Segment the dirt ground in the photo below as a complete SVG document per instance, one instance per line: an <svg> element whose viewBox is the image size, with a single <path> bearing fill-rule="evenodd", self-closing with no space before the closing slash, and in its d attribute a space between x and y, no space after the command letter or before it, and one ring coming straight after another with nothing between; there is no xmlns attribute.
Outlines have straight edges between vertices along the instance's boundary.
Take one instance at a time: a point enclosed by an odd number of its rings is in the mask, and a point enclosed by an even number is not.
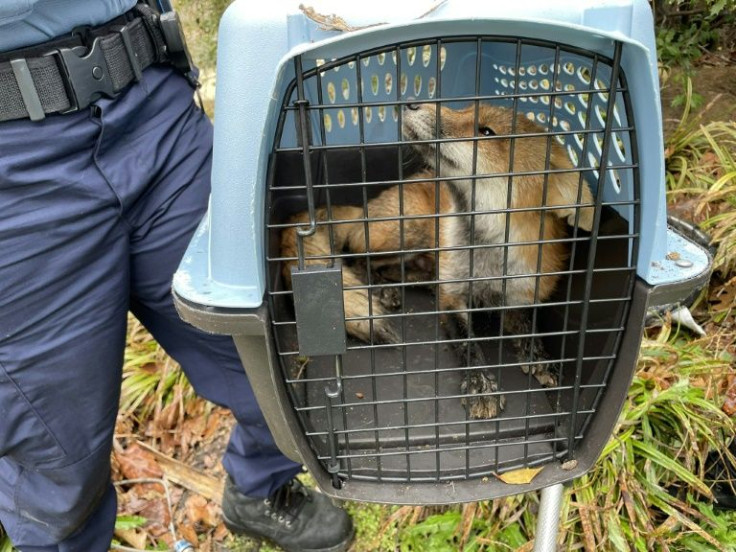
<svg viewBox="0 0 736 552"><path fill-rule="evenodd" d="M736 52L730 55L711 56L693 68L691 77L694 93L701 95L704 101L701 107L696 112L703 110L702 123L713 121L731 121L736 120ZM672 130L677 124L681 118L683 106L672 106L673 100L685 90L682 77L684 73L680 68L669 72L662 80L661 96L665 134Z"/></svg>

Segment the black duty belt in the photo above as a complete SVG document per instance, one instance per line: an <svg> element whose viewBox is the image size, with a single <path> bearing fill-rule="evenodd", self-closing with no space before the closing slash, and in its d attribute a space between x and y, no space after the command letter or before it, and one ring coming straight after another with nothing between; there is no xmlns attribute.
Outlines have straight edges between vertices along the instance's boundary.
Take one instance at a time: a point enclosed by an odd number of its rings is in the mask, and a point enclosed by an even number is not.
<svg viewBox="0 0 736 552"><path fill-rule="evenodd" d="M174 11L161 14L140 3L134 10L102 26L76 29L70 36L29 48L0 54L0 121L28 118L35 121L42 120L49 113L70 113L83 109L100 97L113 97L132 82L140 80L144 69L156 63L171 63L189 78L191 85L197 86L189 56L178 19Z"/></svg>

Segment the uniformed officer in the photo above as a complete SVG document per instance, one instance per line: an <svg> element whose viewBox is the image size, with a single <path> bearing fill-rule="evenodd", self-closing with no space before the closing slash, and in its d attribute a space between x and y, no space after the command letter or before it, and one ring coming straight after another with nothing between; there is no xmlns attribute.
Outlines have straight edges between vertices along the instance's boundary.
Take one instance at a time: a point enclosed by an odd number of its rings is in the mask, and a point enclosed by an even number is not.
<svg viewBox="0 0 736 552"><path fill-rule="evenodd" d="M212 125L192 100L192 74L184 53L164 27L174 19L134 0L1 0L0 7L0 522L20 551L100 552L109 549L116 512L116 497L110 481L109 461L118 401L128 310L141 320L172 357L180 363L199 394L232 410L237 420L223 461L229 476L222 510L230 530L265 536L289 550L344 550L352 534L350 518L320 495L307 491L293 478L302 468L279 453L265 424L230 338L206 335L179 321L170 296L171 277L207 205L210 181Z"/></svg>

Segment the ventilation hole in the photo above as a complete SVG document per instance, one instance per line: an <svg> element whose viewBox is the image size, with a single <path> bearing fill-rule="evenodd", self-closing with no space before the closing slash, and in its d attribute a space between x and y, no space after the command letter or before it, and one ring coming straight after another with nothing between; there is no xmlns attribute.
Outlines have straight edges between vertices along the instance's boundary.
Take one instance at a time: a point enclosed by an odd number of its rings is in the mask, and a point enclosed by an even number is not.
<svg viewBox="0 0 736 552"><path fill-rule="evenodd" d="M616 123L620 126L622 125L620 116L618 108L615 106L614 105L613 112Z"/></svg>
<svg viewBox="0 0 736 552"><path fill-rule="evenodd" d="M542 123L546 123L547 119L547 116L543 113L538 113L536 117L539 122Z"/></svg>
<svg viewBox="0 0 736 552"><path fill-rule="evenodd" d="M422 80L421 76L417 74L414 78L414 94L415 96L419 96L421 92L422 86Z"/></svg>
<svg viewBox="0 0 736 552"><path fill-rule="evenodd" d="M500 82L503 87L508 88L509 84L509 81L505 78L501 78Z"/></svg>
<svg viewBox="0 0 736 552"><path fill-rule="evenodd" d="M445 47L441 47L440 54L440 70L443 70L445 66L447 54L446 49Z"/></svg>
<svg viewBox="0 0 736 552"><path fill-rule="evenodd" d="M390 73L386 73L385 78L385 88L386 94L391 94L391 93L393 86L393 77Z"/></svg>
<svg viewBox="0 0 736 552"><path fill-rule="evenodd" d="M575 86L572 84L567 84L564 86L564 90L567 91L575 91Z"/></svg>
<svg viewBox="0 0 736 552"><path fill-rule="evenodd" d="M561 97L557 96L556 98L555 96L555 108L557 109L561 109L563 105L563 102Z"/></svg>
<svg viewBox="0 0 736 552"><path fill-rule="evenodd" d="M543 104L548 106L550 103L550 96L541 96L541 101Z"/></svg>
<svg viewBox="0 0 736 552"><path fill-rule="evenodd" d="M508 74L511 76L515 76L516 74L515 68L511 67L509 68L508 69Z"/></svg>
<svg viewBox="0 0 736 552"><path fill-rule="evenodd" d="M548 74L549 70L549 66L546 64L541 64L539 67L539 69L540 73L544 75Z"/></svg>
<svg viewBox="0 0 736 552"><path fill-rule="evenodd" d="M519 83L519 87L521 90L525 90L527 89L527 85L526 81L520 81Z"/></svg>
<svg viewBox="0 0 736 552"><path fill-rule="evenodd" d="M579 158L577 152L572 148L573 147L568 145L567 148L568 155L574 167L578 167Z"/></svg>
<svg viewBox="0 0 736 552"><path fill-rule="evenodd" d="M334 83L330 82L329 82L327 86L327 93L328 99L330 103L334 104L336 100L336 91Z"/></svg>
<svg viewBox="0 0 736 552"><path fill-rule="evenodd" d="M380 52L376 57L377 61L379 65L384 65L386 56L385 52Z"/></svg>
<svg viewBox="0 0 736 552"><path fill-rule="evenodd" d="M357 107L353 107L352 109L351 107L351 119L353 126L357 126L359 122L359 111Z"/></svg>
<svg viewBox="0 0 736 552"><path fill-rule="evenodd" d="M563 65L563 71L569 75L573 75L575 71L575 67L573 63L572 62L568 62Z"/></svg>
<svg viewBox="0 0 736 552"><path fill-rule="evenodd" d="M407 73L402 73L400 80L400 93L401 95L405 95L407 89L408 83L408 78L406 74Z"/></svg>
<svg viewBox="0 0 736 552"><path fill-rule="evenodd" d="M586 85L589 85L591 81L591 73L589 67L579 67L577 73L578 77L581 82Z"/></svg>
<svg viewBox="0 0 736 552"><path fill-rule="evenodd" d="M545 78L540 80L540 84L541 88L545 90L549 90L550 88L550 81L547 79Z"/></svg>
<svg viewBox="0 0 736 552"><path fill-rule="evenodd" d="M617 149L617 153L618 153L621 161L626 161L626 149L625 144L623 140L617 132L615 135L615 141Z"/></svg>
<svg viewBox="0 0 736 552"><path fill-rule="evenodd" d="M365 119L367 123L370 123L372 120L372 109L369 105L368 107L366 107L364 111L365 115Z"/></svg>
<svg viewBox="0 0 736 552"><path fill-rule="evenodd" d="M529 75L533 76L537 74L537 67L534 65L530 65L527 71Z"/></svg>
<svg viewBox="0 0 736 552"><path fill-rule="evenodd" d="M499 69L502 74L507 74L507 68L504 66L500 66L500 68Z"/></svg>
<svg viewBox="0 0 736 552"><path fill-rule="evenodd" d="M521 97L519 97L519 100L522 102L527 102L528 100L529 99L525 96Z"/></svg>
<svg viewBox="0 0 736 552"><path fill-rule="evenodd" d="M596 115L600 123L605 127L606 121L606 114L604 110L603 110L599 104L595 108Z"/></svg>
<svg viewBox="0 0 736 552"><path fill-rule="evenodd" d="M621 179L617 170L609 170L609 172L611 179L612 188L616 194L620 194L622 189Z"/></svg>
<svg viewBox="0 0 736 552"><path fill-rule="evenodd" d="M396 50L392 50L391 55L394 66L395 65L397 64L397 54Z"/></svg>
<svg viewBox="0 0 736 552"><path fill-rule="evenodd" d="M430 45L425 45L422 49L422 63L424 67L428 67L431 61L432 53L432 49Z"/></svg>
<svg viewBox="0 0 736 552"><path fill-rule="evenodd" d="M562 89L562 85L560 81L558 79L555 83L555 90L557 91L561 91Z"/></svg>
<svg viewBox="0 0 736 552"><path fill-rule="evenodd" d="M368 57L366 57L362 59L362 62L365 67L368 67L370 63L370 58Z"/></svg>
<svg viewBox="0 0 736 552"><path fill-rule="evenodd" d="M582 95L578 95L578 99L581 104L585 109L586 107L587 109L590 96L589 94L580 94Z"/></svg>
<svg viewBox="0 0 736 552"><path fill-rule="evenodd" d="M574 134L574 139L579 149L582 150L584 143L584 139L582 134L578 133Z"/></svg>
<svg viewBox="0 0 736 552"><path fill-rule="evenodd" d="M378 107L378 117L381 122L385 121L386 115L386 109L384 105Z"/></svg>
<svg viewBox="0 0 736 552"><path fill-rule="evenodd" d="M557 141L560 145L564 145L565 143L563 136L559 135L558 135L555 137Z"/></svg>
<svg viewBox="0 0 736 552"><path fill-rule="evenodd" d="M533 112L531 111L530 111L526 113L526 115L527 119L533 122L535 121L535 116Z"/></svg>
<svg viewBox="0 0 736 552"><path fill-rule="evenodd" d="M394 104L392 111L392 115L393 119L395 122L398 121L399 117L399 106L395 105Z"/></svg>
<svg viewBox="0 0 736 552"><path fill-rule="evenodd" d="M605 90L609 87L608 86L604 81L599 78L597 78L595 82L596 89L601 90Z"/></svg>
<svg viewBox="0 0 736 552"><path fill-rule="evenodd" d="M350 84L347 78L343 78L341 83L342 95L345 100L349 100L350 96Z"/></svg>
<svg viewBox="0 0 736 552"><path fill-rule="evenodd" d="M565 102L565 110L572 115L576 114L576 108L575 104L571 102L567 102L566 104Z"/></svg>
<svg viewBox="0 0 736 552"><path fill-rule="evenodd" d="M348 66L350 69L354 69L355 67L355 61L350 61L349 63L348 61Z"/></svg>
<svg viewBox="0 0 736 552"><path fill-rule="evenodd" d="M436 88L436 81L435 77L430 77L429 81L428 82L427 89L429 98L433 98L435 94Z"/></svg>
<svg viewBox="0 0 736 552"><path fill-rule="evenodd" d="M372 92L374 96L378 95L379 89L379 79L378 75L374 74L372 75L371 76L371 92Z"/></svg>
<svg viewBox="0 0 736 552"><path fill-rule="evenodd" d="M519 76L524 76L526 75L526 71L525 67L519 67L518 72Z"/></svg>
<svg viewBox="0 0 736 552"><path fill-rule="evenodd" d="M582 127L587 129L587 116L585 112L581 111L578 112L578 117L582 126Z"/></svg>
<svg viewBox="0 0 736 552"><path fill-rule="evenodd" d="M570 131L571 127L571 125L567 120L563 119L560 122L560 126L563 130L567 132Z"/></svg>
<svg viewBox="0 0 736 552"><path fill-rule="evenodd" d="M532 90L537 90L539 86L538 80L534 79L529 82L529 85Z"/></svg>
<svg viewBox="0 0 736 552"><path fill-rule="evenodd" d="M599 162L599 158L596 157L592 152L588 152L589 167L596 169L600 168ZM596 175L597 177L597 172Z"/></svg>
<svg viewBox="0 0 736 552"><path fill-rule="evenodd" d="M540 97L536 96L532 96L528 98L530 102L535 104L539 103ZM544 102L546 97L547 101L548 103L549 101L548 97L545 96L541 97L543 103Z"/></svg>
<svg viewBox="0 0 736 552"><path fill-rule="evenodd" d="M600 154L602 153L603 143L603 139L600 135L596 134L595 137L595 147L596 151Z"/></svg>
<svg viewBox="0 0 736 552"><path fill-rule="evenodd" d="M337 114L337 118L338 124L340 128L344 128L346 123L346 120L345 115L342 109L340 110L339 110Z"/></svg>
<svg viewBox="0 0 736 552"><path fill-rule="evenodd" d="M325 131L329 133L332 129L332 119L330 115L325 113L324 118L324 123Z"/></svg>
<svg viewBox="0 0 736 552"><path fill-rule="evenodd" d="M409 66L413 66L416 60L417 52L415 47L411 47L407 49L407 59Z"/></svg>
<svg viewBox="0 0 736 552"><path fill-rule="evenodd" d="M558 126L559 122L557 117L555 116L553 116L552 120L552 124L554 127Z"/></svg>

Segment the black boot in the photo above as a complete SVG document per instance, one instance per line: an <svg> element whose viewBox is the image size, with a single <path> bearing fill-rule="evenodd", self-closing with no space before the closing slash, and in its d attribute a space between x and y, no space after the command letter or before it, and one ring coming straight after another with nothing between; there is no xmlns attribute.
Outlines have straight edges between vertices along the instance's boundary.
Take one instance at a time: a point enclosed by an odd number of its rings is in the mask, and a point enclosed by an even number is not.
<svg viewBox="0 0 736 552"><path fill-rule="evenodd" d="M298 480L294 479L280 488L266 499L248 497L239 491L232 480L228 479L225 488L222 506L224 522L230 532L244 534L249 536L267 538L288 552L342 552L346 550L353 536L352 520L344 510L333 505L329 498L305 488Z"/></svg>

